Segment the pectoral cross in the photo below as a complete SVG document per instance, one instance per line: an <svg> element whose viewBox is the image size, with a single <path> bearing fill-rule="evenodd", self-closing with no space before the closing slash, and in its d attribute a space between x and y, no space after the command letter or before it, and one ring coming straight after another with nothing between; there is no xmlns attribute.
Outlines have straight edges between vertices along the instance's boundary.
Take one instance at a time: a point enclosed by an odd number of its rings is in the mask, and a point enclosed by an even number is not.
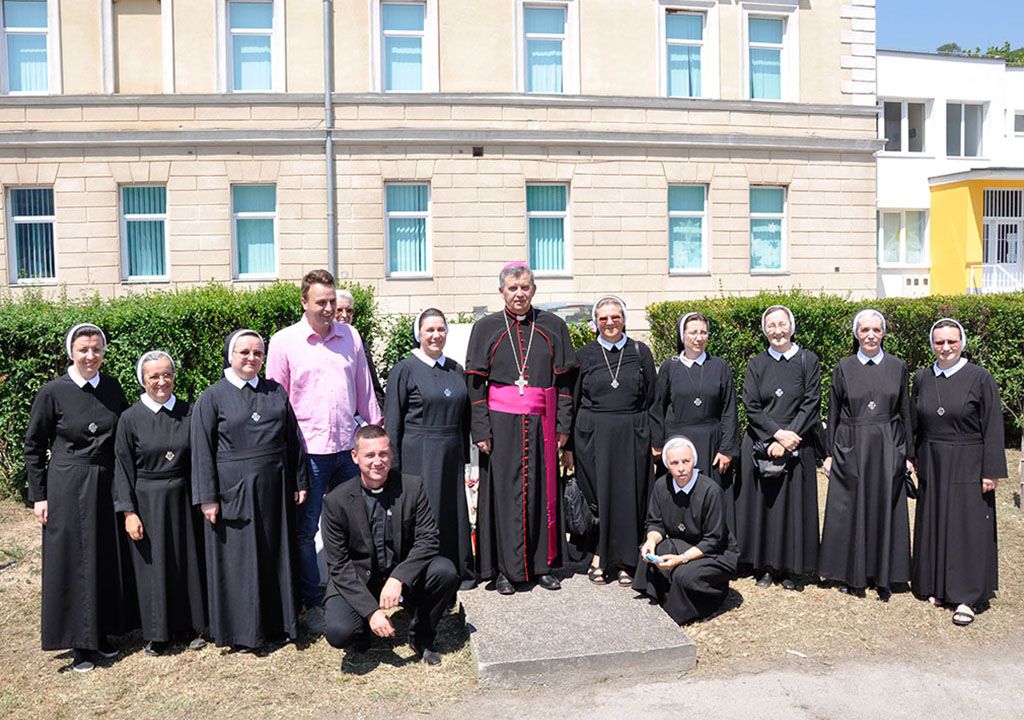
<svg viewBox="0 0 1024 720"><path fill-rule="evenodd" d="M517 379L514 384L518 387L519 395L523 396L525 393L524 388L529 384L521 373Z"/></svg>

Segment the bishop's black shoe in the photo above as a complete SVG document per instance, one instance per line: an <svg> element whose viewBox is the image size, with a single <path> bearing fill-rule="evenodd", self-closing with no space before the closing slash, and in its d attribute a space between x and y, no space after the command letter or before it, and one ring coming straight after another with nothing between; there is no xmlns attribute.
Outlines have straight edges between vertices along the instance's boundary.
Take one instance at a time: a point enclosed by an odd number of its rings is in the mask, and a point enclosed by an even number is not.
<svg viewBox="0 0 1024 720"><path fill-rule="evenodd" d="M438 652L429 645L419 643L411 639L409 644L413 651L429 666L439 666L441 663L441 658Z"/></svg>
<svg viewBox="0 0 1024 720"><path fill-rule="evenodd" d="M516 592L515 588L504 574L499 573L496 577L494 583L494 588L499 594L506 595L511 595Z"/></svg>
<svg viewBox="0 0 1024 720"><path fill-rule="evenodd" d="M560 581L554 576L550 574L544 574L537 577L536 581L539 586L547 590L559 590L561 587Z"/></svg>

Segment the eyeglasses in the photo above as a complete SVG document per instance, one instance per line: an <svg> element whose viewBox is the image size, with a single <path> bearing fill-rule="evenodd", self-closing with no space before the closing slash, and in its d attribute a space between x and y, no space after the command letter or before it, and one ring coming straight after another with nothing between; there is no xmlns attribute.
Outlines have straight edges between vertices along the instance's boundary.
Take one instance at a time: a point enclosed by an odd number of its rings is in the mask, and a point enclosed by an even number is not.
<svg viewBox="0 0 1024 720"><path fill-rule="evenodd" d="M262 350L235 350L234 352L239 355L246 356L251 356L257 358L262 358L264 354Z"/></svg>

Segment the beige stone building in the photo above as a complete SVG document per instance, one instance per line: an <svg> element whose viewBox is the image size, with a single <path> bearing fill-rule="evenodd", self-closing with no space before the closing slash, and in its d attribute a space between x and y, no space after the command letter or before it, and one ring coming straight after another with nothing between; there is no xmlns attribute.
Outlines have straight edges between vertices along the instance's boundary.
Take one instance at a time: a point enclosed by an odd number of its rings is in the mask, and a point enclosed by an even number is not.
<svg viewBox="0 0 1024 720"><path fill-rule="evenodd" d="M428 302L454 312L497 303L496 273L505 259L529 259L542 279L540 299L589 299L601 292L621 293L635 308L655 300L796 286L868 295L876 289L875 151L877 147L874 0L254 0L0 0L0 178L3 213L0 271L9 288L40 287L108 295L216 281L247 283L297 279L308 269L334 263L339 276L374 285L387 311L413 312ZM324 109L326 67L333 72L333 124ZM333 155L334 194L329 192L328 154ZM330 40L325 46L325 7L331 11Z"/></svg>

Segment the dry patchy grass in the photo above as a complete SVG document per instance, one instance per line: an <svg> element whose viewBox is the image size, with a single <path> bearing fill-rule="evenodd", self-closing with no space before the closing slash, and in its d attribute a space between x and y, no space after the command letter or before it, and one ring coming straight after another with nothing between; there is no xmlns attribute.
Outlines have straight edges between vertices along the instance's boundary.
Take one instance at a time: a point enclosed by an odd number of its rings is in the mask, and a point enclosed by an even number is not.
<svg viewBox="0 0 1024 720"><path fill-rule="evenodd" d="M39 651L39 532L30 511L8 500L0 505L0 717L13 718L131 717L135 720L213 715L219 717L397 717L444 714L441 708L478 690L466 635L455 615L444 620L440 640L445 662L440 669L426 667L397 641L390 647L375 647L366 661L339 670L343 657L321 638L311 644L287 645L262 656L235 654L211 647L199 652L182 651L157 659L143 655L139 636L128 638L125 657L84 676L68 671L69 655ZM1015 504L1018 453L1010 452L1011 477L998 491L1001 592L990 608L968 629L953 627L948 610L937 610L903 592L884 605L869 592L865 600L847 596L830 587L810 585L802 592L756 588L749 577L735 582L730 610L686 630L698 644L698 674L730 674L786 665L821 672L840 659L874 656L924 658L943 652L953 644L997 648L1008 639L1024 634L1024 516Z"/></svg>

